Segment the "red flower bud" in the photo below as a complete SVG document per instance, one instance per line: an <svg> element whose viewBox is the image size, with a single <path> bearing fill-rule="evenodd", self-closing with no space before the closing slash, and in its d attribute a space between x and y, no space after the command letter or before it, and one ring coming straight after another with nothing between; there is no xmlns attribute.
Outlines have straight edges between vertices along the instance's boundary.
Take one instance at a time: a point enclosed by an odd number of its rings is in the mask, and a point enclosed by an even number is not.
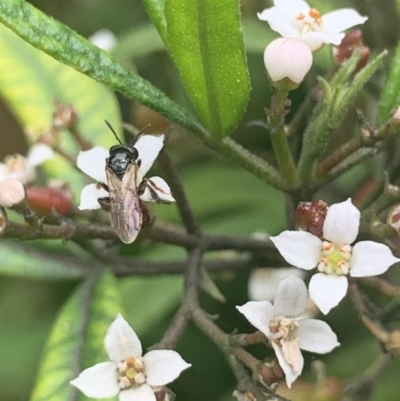
<svg viewBox="0 0 400 401"><path fill-rule="evenodd" d="M58 188L40 187L30 187L26 189L27 195L27 201L28 205L33 211L39 215L46 216L51 216L52 212L55 211L61 215L67 215L71 208L71 194L67 191L63 189Z"/></svg>
<svg viewBox="0 0 400 401"><path fill-rule="evenodd" d="M359 49L361 53L360 58L355 68L354 73L358 72L360 70L365 66L367 62L369 57L370 51L368 47L364 46L363 41L362 31L356 29L349 32L344 38L339 46L332 47L332 54L336 64L341 65L350 58L356 49Z"/></svg>
<svg viewBox="0 0 400 401"><path fill-rule="evenodd" d="M298 229L309 232L314 235L322 238L323 230L323 226L326 216L328 209L327 203L322 200L317 200L312 202L300 202L295 213L295 218L296 224Z"/></svg>

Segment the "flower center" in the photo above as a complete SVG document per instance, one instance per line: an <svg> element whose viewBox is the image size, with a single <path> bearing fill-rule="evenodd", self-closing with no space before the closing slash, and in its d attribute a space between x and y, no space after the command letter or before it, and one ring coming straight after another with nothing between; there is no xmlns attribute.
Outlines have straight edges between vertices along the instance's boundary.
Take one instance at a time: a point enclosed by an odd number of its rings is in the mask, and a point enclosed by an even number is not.
<svg viewBox="0 0 400 401"><path fill-rule="evenodd" d="M26 161L25 157L19 154L14 154L16 155L10 155L5 157L4 161L5 167L5 173L10 174L10 173L14 173L23 170L25 167Z"/></svg>
<svg viewBox="0 0 400 401"><path fill-rule="evenodd" d="M327 274L331 274L344 275L348 274L351 267L349 262L351 257L352 246L345 244L341 244L337 246L330 242L324 240L322 247L322 256L318 265L318 270L323 273Z"/></svg>
<svg viewBox="0 0 400 401"><path fill-rule="evenodd" d="M292 368L294 372L299 372L301 368L302 358L300 349L299 344L299 339L298 334L299 322L294 319L284 318L278 321L270 321L269 328L272 335L271 337L274 342L282 347L282 352L285 360Z"/></svg>
<svg viewBox="0 0 400 401"><path fill-rule="evenodd" d="M323 22L319 12L317 9L312 8L306 13L301 13L296 16L295 20L301 23L301 26L299 30L300 36L303 36L308 33L312 31L316 31L321 30L323 26Z"/></svg>
<svg viewBox="0 0 400 401"><path fill-rule="evenodd" d="M125 389L131 387L135 385L140 385L145 382L144 365L140 358L131 357L118 364L119 380L119 385L121 389Z"/></svg>

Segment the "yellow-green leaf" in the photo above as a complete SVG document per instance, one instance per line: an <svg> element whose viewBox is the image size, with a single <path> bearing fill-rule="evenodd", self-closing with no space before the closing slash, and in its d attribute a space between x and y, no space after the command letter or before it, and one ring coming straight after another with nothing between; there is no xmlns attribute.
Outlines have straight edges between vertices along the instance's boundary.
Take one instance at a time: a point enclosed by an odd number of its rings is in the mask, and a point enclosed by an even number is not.
<svg viewBox="0 0 400 401"><path fill-rule="evenodd" d="M119 312L123 312L123 308L115 278L109 273L104 273L100 279L91 278L82 283L71 296L63 308L54 324L47 343L36 385L30 401L46 401L89 400L68 383L73 379L84 369L97 363L109 360L104 347L103 341L108 328ZM117 396L111 400L117 401Z"/></svg>

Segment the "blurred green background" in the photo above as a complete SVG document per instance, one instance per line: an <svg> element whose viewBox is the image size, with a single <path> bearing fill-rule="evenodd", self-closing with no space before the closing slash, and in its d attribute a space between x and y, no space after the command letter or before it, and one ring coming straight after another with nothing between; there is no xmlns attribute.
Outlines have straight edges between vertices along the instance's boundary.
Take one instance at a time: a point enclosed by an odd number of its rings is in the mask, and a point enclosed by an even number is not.
<svg viewBox="0 0 400 401"><path fill-rule="evenodd" d="M215 154L194 137L176 129L171 135L170 148L194 210L205 231L214 233L248 235L261 230L273 234L285 228L284 199L279 193ZM78 282L45 282L2 276L0 282L0 401L27 401L33 386L45 340L58 311ZM87 37L102 28L108 28L116 35L119 42L113 54L179 103L192 110L176 71L166 53L139 0L37 0L30 3ZM252 83L251 97L246 114L234 134L235 139L260 156L267 157L270 147L267 130L259 126L248 124L251 120L264 120L264 108L268 106L271 93L262 60L262 52L274 35L265 24L257 20L255 13L272 4L266 1L242 0L242 8L246 48ZM120 284L128 319L141 338L145 347L159 341L179 303L183 278L174 276L157 277L136 277L121 279ZM177 349L194 366L170 387L178 394L178 400L230 400L235 382L223 357L212 343L193 327L189 327ZM375 360L380 351L377 343L358 321L351 303L346 301L333 311L327 319L337 334L343 346L321 359L327 363L327 374L346 380L358 375ZM371 17L365 27L365 40L375 54L383 48L392 49L397 42L400 32L396 28L400 21L396 2L389 0L379 2L363 1L319 1L311 4L323 11L350 6ZM234 305L246 303L248 273L215 275L216 282L227 299L223 306L204 295L202 301L205 309L212 314L220 314L220 326L229 333L236 329L250 331L250 327L236 311ZM0 158L15 152L25 154L28 146L22 130L5 101L0 106ZM399 397L398 375L400 364L395 362L383 373L373 397L374 401L397 401ZM297 108L319 74L323 75L331 67L330 50L326 47L317 54L312 72L301 87L292 94L293 110ZM118 96L123 120L143 126L150 122L161 131L165 126L164 120ZM162 260L184 258L184 252L176 247L153 244L141 244L141 248L123 246L122 254L140 253L140 257ZM351 173L338 185L341 190L349 192L374 170L367 164ZM158 206L153 210L158 217L172 222L180 223L175 207ZM365 96L360 104L373 106L373 96ZM67 247L72 252L76 251L72 245L60 243L55 248ZM46 247L45 243L31 242L29 246ZM99 113L93 117L102 122L106 116ZM306 370L305 378L312 379L312 375Z"/></svg>

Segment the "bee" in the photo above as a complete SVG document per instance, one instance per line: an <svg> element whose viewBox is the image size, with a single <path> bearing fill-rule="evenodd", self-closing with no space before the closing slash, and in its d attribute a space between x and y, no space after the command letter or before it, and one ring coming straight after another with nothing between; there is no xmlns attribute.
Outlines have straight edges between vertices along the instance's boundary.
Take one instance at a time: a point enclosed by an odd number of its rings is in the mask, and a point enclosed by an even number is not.
<svg viewBox="0 0 400 401"><path fill-rule="evenodd" d="M115 131L109 122L105 121L108 126L120 144L110 147L109 156L106 160L106 171L107 183L99 183L97 184L108 192L110 197L104 197L97 199L102 209L110 212L112 227L123 243L130 244L135 240L141 228L149 223L150 219L150 214L145 204L140 198L145 189L145 182L137 184L137 176L141 163L139 152L134 146L135 141L130 144L123 144L119 139ZM142 134L149 126L138 132L138 135Z"/></svg>

